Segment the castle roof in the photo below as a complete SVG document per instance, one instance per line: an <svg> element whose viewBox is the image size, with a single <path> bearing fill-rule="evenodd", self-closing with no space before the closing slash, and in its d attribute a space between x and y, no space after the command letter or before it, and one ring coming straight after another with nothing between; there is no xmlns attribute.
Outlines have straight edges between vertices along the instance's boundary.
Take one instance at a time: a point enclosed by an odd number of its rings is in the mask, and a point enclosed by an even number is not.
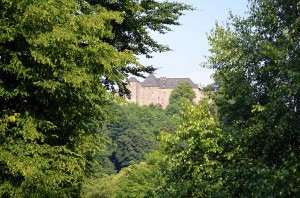
<svg viewBox="0 0 300 198"><path fill-rule="evenodd" d="M159 87L159 84L156 77L152 74L150 74L142 83L141 81L141 85L144 87Z"/></svg>
<svg viewBox="0 0 300 198"><path fill-rule="evenodd" d="M189 78L164 78L166 77L157 78L152 74L151 74L142 82L139 83L143 86L141 87L158 87L161 89L173 89L177 87L179 83L189 83L192 87L197 89L199 87ZM130 79L129 77L129 82L139 82L136 78L132 77Z"/></svg>
<svg viewBox="0 0 300 198"><path fill-rule="evenodd" d="M130 82L139 82L135 77L131 77L127 80Z"/></svg>
<svg viewBox="0 0 300 198"><path fill-rule="evenodd" d="M172 89L177 87L179 85L177 84L184 83L189 83L192 87L193 88L198 88L197 84L196 84L189 78L163 78L165 77L157 79L159 80L159 87L162 89Z"/></svg>

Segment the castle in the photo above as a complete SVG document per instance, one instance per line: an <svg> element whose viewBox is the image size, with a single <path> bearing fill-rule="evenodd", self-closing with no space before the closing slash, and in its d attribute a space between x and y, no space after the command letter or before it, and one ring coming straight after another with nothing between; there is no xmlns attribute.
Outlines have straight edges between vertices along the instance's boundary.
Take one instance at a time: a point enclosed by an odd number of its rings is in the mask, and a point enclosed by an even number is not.
<svg viewBox="0 0 300 198"><path fill-rule="evenodd" d="M203 93L199 90L197 85L189 78L167 78L163 77L157 78L151 73L143 82L139 82L135 77L129 77L129 84L127 88L131 91L131 98L126 100L130 101L128 102L133 102L142 105L148 105L152 104L156 105L159 104L165 109L169 103L169 98L171 93L173 89L177 87L179 83L189 83L194 91L196 95L195 102L197 102L203 97Z"/></svg>

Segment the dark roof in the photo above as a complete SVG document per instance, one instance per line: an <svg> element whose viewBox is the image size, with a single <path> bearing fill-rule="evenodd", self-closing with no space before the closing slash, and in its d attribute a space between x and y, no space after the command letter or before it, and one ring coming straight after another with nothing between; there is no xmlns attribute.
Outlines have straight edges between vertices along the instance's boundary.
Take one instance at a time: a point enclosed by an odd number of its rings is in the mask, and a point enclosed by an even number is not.
<svg viewBox="0 0 300 198"><path fill-rule="evenodd" d="M141 81L141 85L144 87L159 87L159 84L156 77L152 74L150 74L142 83Z"/></svg>
<svg viewBox="0 0 300 198"><path fill-rule="evenodd" d="M189 83L192 87L193 88L198 88L197 84L193 83L193 81L189 78L160 78L158 79L159 81L159 87L162 89L172 89L177 87L179 85L177 84L184 83Z"/></svg>
<svg viewBox="0 0 300 198"><path fill-rule="evenodd" d="M130 82L139 82L135 77L131 77L127 80Z"/></svg>
<svg viewBox="0 0 300 198"><path fill-rule="evenodd" d="M164 78L166 77L157 78L152 74L151 74L142 82L139 83L144 87L158 87L161 89L172 89L177 87L179 83L189 83L192 87L193 88L198 88L198 85L193 82L190 78ZM130 77L129 80L129 82L140 82L134 77Z"/></svg>

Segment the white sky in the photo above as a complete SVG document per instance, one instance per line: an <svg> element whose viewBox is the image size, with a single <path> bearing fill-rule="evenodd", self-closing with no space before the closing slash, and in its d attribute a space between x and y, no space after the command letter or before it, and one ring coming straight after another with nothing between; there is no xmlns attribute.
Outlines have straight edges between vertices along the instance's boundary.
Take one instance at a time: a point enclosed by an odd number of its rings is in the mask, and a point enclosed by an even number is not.
<svg viewBox="0 0 300 198"><path fill-rule="evenodd" d="M198 9L194 11L186 12L186 16L182 16L180 20L181 26L172 27L173 31L163 35L153 34L153 36L158 42L169 46L174 51L168 52L151 54L155 57L148 59L140 56L140 62L145 65L151 65L159 69L155 72L155 76L159 77L163 76L172 78L177 77L189 77L197 84L206 85L212 82L210 76L213 71L208 69L202 68L199 64L206 62L205 55L209 55L209 47L207 37L207 35L214 26L216 21L220 23L226 21L229 15L229 11L233 11L233 14L243 16L247 8L248 0L177 0L177 2L183 2L192 5Z"/></svg>

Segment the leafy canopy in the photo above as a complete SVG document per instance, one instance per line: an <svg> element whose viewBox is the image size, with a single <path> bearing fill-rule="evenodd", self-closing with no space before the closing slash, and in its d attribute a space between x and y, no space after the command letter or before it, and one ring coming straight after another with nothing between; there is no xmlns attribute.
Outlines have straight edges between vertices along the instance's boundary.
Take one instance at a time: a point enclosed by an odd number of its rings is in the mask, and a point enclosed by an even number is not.
<svg viewBox="0 0 300 198"><path fill-rule="evenodd" d="M45 196L56 197L79 197L81 189L81 184L85 177L90 172L95 153L104 153L104 141L99 132L101 122L109 116L109 106L111 99L107 91L116 85L122 90L129 74L141 75L141 72L153 71L152 67L143 67L136 61L135 54L142 53L142 48L133 49L134 39L126 40L126 36L135 33L135 37L144 38L151 24L164 25L177 24L176 20L182 14L181 10L189 8L175 3L165 3L159 4L162 9L166 6L167 11L177 11L159 22L154 23L155 19L167 14L158 12L156 16L150 17L150 13L143 11L143 20L136 15L143 7L152 6L156 1L123 1L119 3L115 1L101 1L101 3L91 0L84 1L80 0L59 1L39 0L26 1L22 0L13 1L1 0L0 5L0 130L0 197L41 197ZM140 31L135 32L130 27L136 24L137 19ZM151 43L143 45L145 49L158 46ZM111 5L117 5L121 7L112 9ZM176 5L182 9L175 10ZM154 7L146 10L156 10ZM130 9L131 5L136 5ZM127 28L122 28L126 24Z"/></svg>
<svg viewBox="0 0 300 198"><path fill-rule="evenodd" d="M161 137L162 154L164 157L163 161L167 164L161 167L161 172L163 173L165 181L165 186L160 187L160 193L162 197L207 197L213 193L215 193L218 186L219 179L217 175L218 169L221 165L218 159L219 156L222 151L222 147L217 143L221 137L221 129L219 128L217 120L211 115L209 103L204 100L195 106L191 105L187 105L181 114L180 124L177 128L174 134L165 133Z"/></svg>
<svg viewBox="0 0 300 198"><path fill-rule="evenodd" d="M109 157L115 166L116 170L120 171L120 169L129 166L130 164L137 163L145 159L145 154L150 153L151 151L159 149L157 137L161 131L165 131L172 132L175 128L176 123L175 119L165 113L161 108L157 108L153 105L154 106L139 106L133 103L128 103L124 104L115 106L116 111L114 119L107 123L107 135L115 145L110 146L111 150L111 153Z"/></svg>
<svg viewBox="0 0 300 198"><path fill-rule="evenodd" d="M177 25L181 25L178 21L179 17L183 15L185 11L195 9L187 4L167 1L147 0L124 0L120 1L112 0L103 0L101 1L89 0L89 4L99 4L110 11L116 11L120 12L123 19L121 23L111 21L112 25L112 31L115 37L105 38L105 42L109 43L115 47L119 51L123 51L130 50L135 55L145 55L148 59L152 57L152 52L163 52L171 50L169 47L161 44L151 37L151 32L156 32L160 34L165 34L171 30L170 26ZM143 77L142 72L152 72L156 69L151 66L143 67L128 66L117 71L125 75L129 73ZM129 95L129 91L123 86L127 83L123 81L123 84L117 84L120 86L119 93L125 94ZM109 85L114 83L108 78L104 81ZM115 86L107 86L113 90Z"/></svg>
<svg viewBox="0 0 300 198"><path fill-rule="evenodd" d="M193 101L196 97L196 93L195 92L190 84L186 82L187 83L180 83L177 85L179 86L172 90L172 91L170 95L169 102L169 104L166 109L167 113L172 115L177 114L179 114L182 108L185 103L193 103Z"/></svg>
<svg viewBox="0 0 300 198"><path fill-rule="evenodd" d="M159 170L162 163L162 155L158 150L146 156L145 162L141 162L137 164L130 165L129 167L124 168L114 175L110 175L100 178L90 180L89 183L84 185L84 197L102 197L106 198L123 197L138 197L142 198L147 197L158 197L157 189L159 188L160 184L164 184L164 180Z"/></svg>
<svg viewBox="0 0 300 198"><path fill-rule="evenodd" d="M299 174L300 129L298 124L300 116L299 110L300 94L299 39L300 30L299 15L299 2L291 0L285 1L276 0L272 1L260 0L251 0L247 19L231 16L231 23L225 26L216 25L216 29L211 32L209 39L212 54L209 58L209 63L216 71L215 75L219 88L215 96L214 100L218 107L223 130L227 138L224 142L224 146L227 150L226 156L231 156L224 167L225 190L233 196L248 196L263 197L270 196L274 197L281 196L285 197L296 196L300 194L298 187L300 183Z"/></svg>

